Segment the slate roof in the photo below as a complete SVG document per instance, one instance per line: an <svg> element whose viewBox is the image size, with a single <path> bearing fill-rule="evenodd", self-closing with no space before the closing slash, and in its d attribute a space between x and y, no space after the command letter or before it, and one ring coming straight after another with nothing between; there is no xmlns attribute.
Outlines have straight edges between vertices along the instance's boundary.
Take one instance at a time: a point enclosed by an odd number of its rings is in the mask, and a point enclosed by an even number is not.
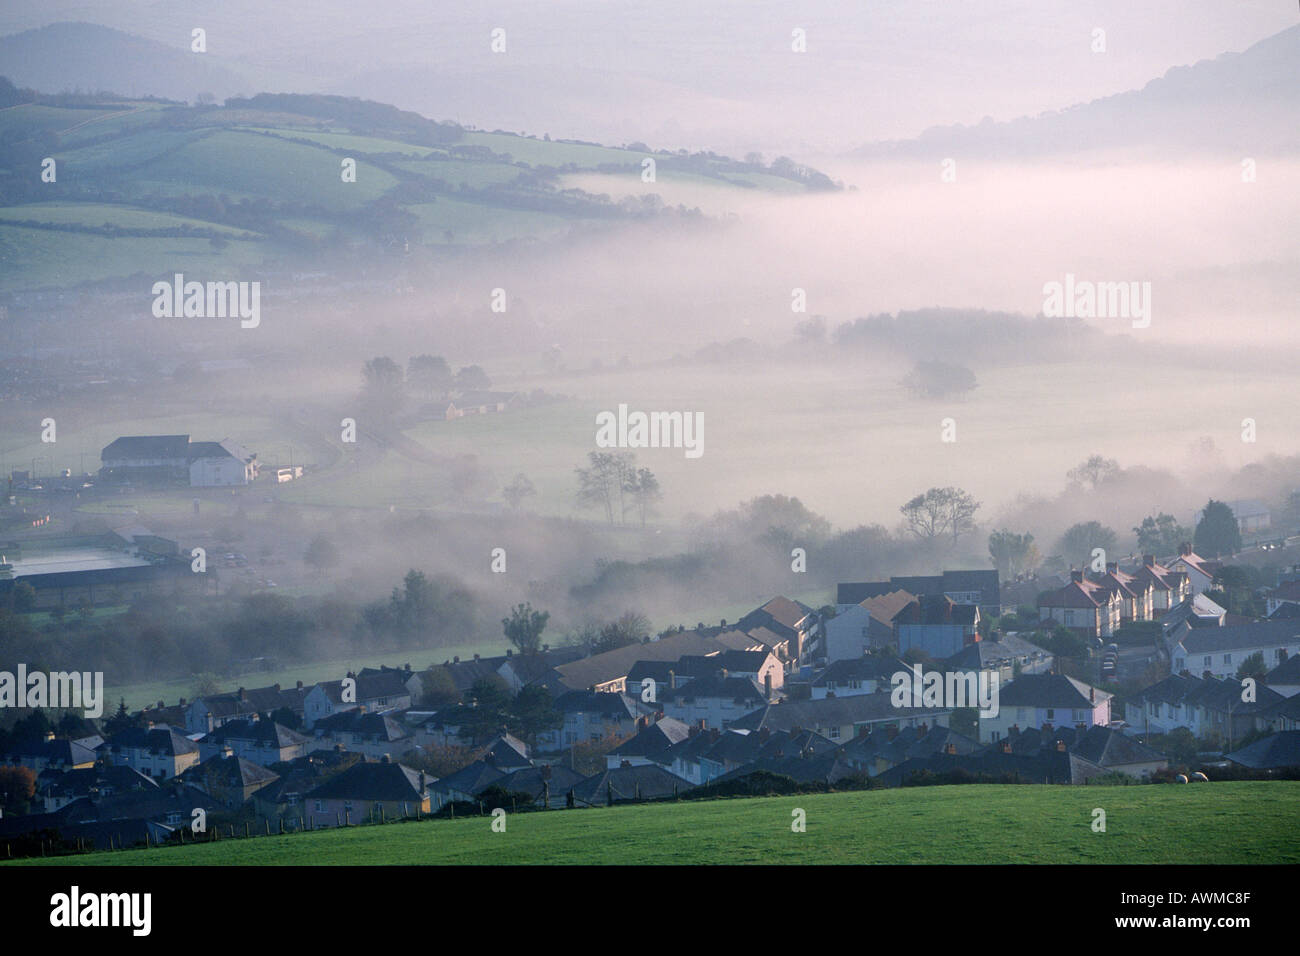
<svg viewBox="0 0 1300 956"><path fill-rule="evenodd" d="M576 690L561 694L556 698L553 705L561 714L584 713L622 720L634 718L637 713L636 705L632 698L625 694L616 692L597 692L586 690Z"/></svg>
<svg viewBox="0 0 1300 956"><path fill-rule="evenodd" d="M674 718L664 717L652 724L642 728L633 736L611 751L609 756L624 757L638 756L645 757L663 752L689 736L689 728L687 724Z"/></svg>
<svg viewBox="0 0 1300 956"><path fill-rule="evenodd" d="M495 780L492 785L498 786L507 791L527 793L535 800L540 800L549 782L549 795L552 800L566 793L585 779L583 775L561 764L542 767L528 767L517 770Z"/></svg>
<svg viewBox="0 0 1300 956"><path fill-rule="evenodd" d="M1104 772L1102 768L1075 754L1049 749L1034 755L1010 754L997 750L988 750L976 754L954 755L939 753L923 758L909 759L881 773L875 780L889 786L901 786L914 772L927 771L938 774L962 770L975 775L986 775L997 778L1010 775L1028 783L1073 784Z"/></svg>
<svg viewBox="0 0 1300 956"><path fill-rule="evenodd" d="M893 674L899 671L907 671L908 667L902 660L893 657L872 655L864 655L857 658L836 660L827 666L812 682L812 687L826 687L831 681L838 685L845 685L851 680L889 682Z"/></svg>
<svg viewBox="0 0 1300 956"><path fill-rule="evenodd" d="M1300 654L1291 656L1266 673L1264 680L1264 684L1289 684L1300 683Z"/></svg>
<svg viewBox="0 0 1300 956"><path fill-rule="evenodd" d="M368 742L391 742L407 739L409 735L399 722L387 713L363 712L359 710L348 710L317 720L312 729L316 736L331 736L338 734L362 735Z"/></svg>
<svg viewBox="0 0 1300 956"><path fill-rule="evenodd" d="M98 764L92 767L86 767L64 771L46 770L37 777L37 792L52 797L74 798L86 796L94 797L106 792L126 792L142 789L157 789L158 783L152 778L128 766Z"/></svg>
<svg viewBox="0 0 1300 956"><path fill-rule="evenodd" d="M244 758L233 755L217 754L207 760L189 768L179 775L180 780L199 786L221 786L233 788L242 788L271 783L278 779L278 774Z"/></svg>
<svg viewBox="0 0 1300 956"><path fill-rule="evenodd" d="M160 435L158 436L125 436L117 438L101 451L101 460L137 459L189 459L189 435Z"/></svg>
<svg viewBox="0 0 1300 956"><path fill-rule="evenodd" d="M1242 766L1257 769L1273 769L1287 767L1300 767L1300 731L1293 730L1276 733L1260 739L1249 745L1226 755L1227 759Z"/></svg>
<svg viewBox="0 0 1300 956"><path fill-rule="evenodd" d="M710 781L710 785L744 778L761 771L787 776L800 783L824 782L832 785L848 777L859 775L863 772L845 760L843 755L836 749L828 752L778 757L763 757L726 773Z"/></svg>
<svg viewBox="0 0 1300 956"><path fill-rule="evenodd" d="M507 732L496 736L484 746L481 758L495 768L504 773L532 766L532 762L527 755L527 746L520 740Z"/></svg>
<svg viewBox="0 0 1300 956"><path fill-rule="evenodd" d="M750 677L723 677L720 672L708 677L697 678L679 687L666 691L663 696L664 700L690 702L700 699L710 699L729 700L744 706L760 706L768 700L763 690Z"/></svg>
<svg viewBox="0 0 1300 956"><path fill-rule="evenodd" d="M114 735L105 744L113 752L128 749L144 750L166 756L178 756L197 752L199 748L197 744L190 740L183 734L168 726L156 726L152 728L131 728Z"/></svg>
<svg viewBox="0 0 1300 956"><path fill-rule="evenodd" d="M683 793L692 788L692 784L657 765L651 764L607 769L583 780L573 787L576 801L592 805L606 805L610 790L615 801L633 799L639 794L642 799L653 799L671 796L675 793Z"/></svg>
<svg viewBox="0 0 1300 956"><path fill-rule="evenodd" d="M998 641L987 640L970 643L943 662L943 668L951 670L974 670L1010 664L1018 660L1045 660L1053 656L1050 652L1016 636L1003 634Z"/></svg>
<svg viewBox="0 0 1300 956"><path fill-rule="evenodd" d="M939 575L893 576L886 582L840 583L837 588L837 604L860 604L866 599L879 597L901 588L915 596L937 596L955 592L981 592L980 605L994 605L1000 602L1000 582L998 570L975 569L971 570L945 570Z"/></svg>
<svg viewBox="0 0 1300 956"><path fill-rule="evenodd" d="M304 799L313 800L317 799L348 800L374 802L383 801L420 801L424 795L420 792L420 772L396 762L362 762L355 765L328 780L307 793ZM430 779L426 776L426 789Z"/></svg>
<svg viewBox="0 0 1300 956"><path fill-rule="evenodd" d="M1073 678L1057 674L1027 674L999 689L1000 707L1021 707L1071 709L1089 709L1113 696L1109 693L1092 687Z"/></svg>
<svg viewBox="0 0 1300 956"><path fill-rule="evenodd" d="M409 696L411 691L406 687L401 671L385 671L356 677L356 702L360 703L376 699ZM322 682L318 685L332 703L337 704L342 703L342 680Z"/></svg>
<svg viewBox="0 0 1300 956"><path fill-rule="evenodd" d="M773 731L835 726L903 718L919 718L949 714L953 708L897 708L893 706L890 693L856 695L818 700L786 700L766 705L732 722L731 728L757 730L766 727Z"/></svg>
<svg viewBox="0 0 1300 956"><path fill-rule="evenodd" d="M505 777L506 773L484 760L480 759L474 761L451 774L444 776L431 784L430 789L435 792L448 795L454 792L475 795Z"/></svg>
<svg viewBox="0 0 1300 956"><path fill-rule="evenodd" d="M1167 760L1165 755L1131 737L1107 727L1094 725L1081 735L1071 748L1073 752L1102 767L1111 768L1118 766Z"/></svg>
<svg viewBox="0 0 1300 956"><path fill-rule="evenodd" d="M1263 621L1240 625L1193 629L1179 641L1189 654L1200 654L1248 648L1300 643L1300 625L1290 621Z"/></svg>
<svg viewBox="0 0 1300 956"><path fill-rule="evenodd" d="M233 741L246 741L260 747L270 747L282 749L307 743L308 738L287 727L270 720L235 720L226 723L204 736L203 743L221 745Z"/></svg>
<svg viewBox="0 0 1300 956"><path fill-rule="evenodd" d="M42 739L21 741L11 745L3 756L13 758L42 759L49 763L73 766L94 762L96 758L95 751L83 745L71 740L57 738L53 740Z"/></svg>
<svg viewBox="0 0 1300 956"><path fill-rule="evenodd" d="M301 715L304 710L303 702L310 688L283 688L277 684L259 688L240 688L235 691L205 696L199 699L210 713L219 719L230 718L241 714L266 713L286 707Z"/></svg>

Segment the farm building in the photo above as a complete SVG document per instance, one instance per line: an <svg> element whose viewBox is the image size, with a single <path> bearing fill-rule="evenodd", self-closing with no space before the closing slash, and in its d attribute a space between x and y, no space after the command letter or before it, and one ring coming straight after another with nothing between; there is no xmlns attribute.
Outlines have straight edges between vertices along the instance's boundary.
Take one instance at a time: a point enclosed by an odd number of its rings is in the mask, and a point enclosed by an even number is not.
<svg viewBox="0 0 1300 956"><path fill-rule="evenodd" d="M160 436L121 436L104 448L101 454L101 474L105 479L150 484L187 484L192 487L225 487L249 484L258 477L259 465L256 454L229 439L213 442L193 442L188 435L164 435Z"/></svg>

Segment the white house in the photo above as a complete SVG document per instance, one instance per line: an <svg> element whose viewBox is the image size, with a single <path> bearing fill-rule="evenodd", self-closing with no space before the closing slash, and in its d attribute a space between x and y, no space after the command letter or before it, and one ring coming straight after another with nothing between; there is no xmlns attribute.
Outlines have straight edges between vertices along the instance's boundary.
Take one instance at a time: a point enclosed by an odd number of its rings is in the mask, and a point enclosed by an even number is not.
<svg viewBox="0 0 1300 956"><path fill-rule="evenodd" d="M1241 664L1254 654L1261 654L1265 668L1274 668L1286 659L1300 653L1300 621L1264 621L1234 626L1193 628L1186 631L1171 649L1171 671L1176 674L1186 672L1198 677L1208 672L1218 677L1235 677Z"/></svg>
<svg viewBox="0 0 1300 956"><path fill-rule="evenodd" d="M222 487L244 485L257 479L259 467L256 455L228 438L217 442L192 442L189 447L190 451L189 477L191 487Z"/></svg>

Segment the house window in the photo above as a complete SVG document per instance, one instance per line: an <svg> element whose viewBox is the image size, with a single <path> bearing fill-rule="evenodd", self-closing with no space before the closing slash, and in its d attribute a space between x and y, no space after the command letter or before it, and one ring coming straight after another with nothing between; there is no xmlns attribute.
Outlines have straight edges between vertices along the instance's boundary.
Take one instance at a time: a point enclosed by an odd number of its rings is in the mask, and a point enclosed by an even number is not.
<svg viewBox="0 0 1300 956"><path fill-rule="evenodd" d="M1224 654L1223 657L1223 665L1230 665L1232 662L1232 654Z"/></svg>
<svg viewBox="0 0 1300 956"><path fill-rule="evenodd" d="M351 812L353 810L353 806L352 801L349 800L344 802L344 807L345 811Z"/></svg>
<svg viewBox="0 0 1300 956"><path fill-rule="evenodd" d="M1212 658L1210 655L1206 655L1203 660L1203 665L1208 668L1212 666Z"/></svg>
<svg viewBox="0 0 1300 956"><path fill-rule="evenodd" d="M829 739L834 740L840 739L841 735L841 730L839 726L832 726L829 730Z"/></svg>
<svg viewBox="0 0 1300 956"><path fill-rule="evenodd" d="M1055 719L1054 713L1054 709L1048 708L1045 713L1046 715L1046 720L1051 721Z"/></svg>
<svg viewBox="0 0 1300 956"><path fill-rule="evenodd" d="M1075 709L1072 714L1072 722L1079 723L1087 722L1089 715L1089 711L1081 709Z"/></svg>

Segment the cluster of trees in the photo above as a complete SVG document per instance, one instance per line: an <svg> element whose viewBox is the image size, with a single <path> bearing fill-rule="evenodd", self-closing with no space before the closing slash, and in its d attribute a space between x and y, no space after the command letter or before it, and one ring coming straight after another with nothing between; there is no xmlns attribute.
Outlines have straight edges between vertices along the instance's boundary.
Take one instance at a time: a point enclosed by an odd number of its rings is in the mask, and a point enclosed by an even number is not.
<svg viewBox="0 0 1300 956"><path fill-rule="evenodd" d="M963 534L974 529L974 514L982 506L970 494L957 487L932 488L910 500L900 507L909 530L920 539L933 540L941 536L950 535L954 543Z"/></svg>
<svg viewBox="0 0 1300 956"><path fill-rule="evenodd" d="M473 744L477 745L504 731L512 734L531 746L536 746L538 735L560 727L563 718L555 708L549 691L537 685L525 686L512 695L506 683L496 674L476 680L468 692L464 703L448 718L459 726L461 734L468 736Z"/></svg>
<svg viewBox="0 0 1300 956"><path fill-rule="evenodd" d="M361 403L366 413L384 424L390 424L404 408L411 392L431 397L453 390L477 390L490 388L491 380L479 365L464 366L453 372L444 357L425 354L411 357L405 373L400 365L388 356L379 356L366 361L362 370Z"/></svg>
<svg viewBox="0 0 1300 956"><path fill-rule="evenodd" d="M637 467L635 453L628 451L616 452L592 452L588 454L588 466L576 468L578 487L576 495L577 502L582 507L602 510L609 524L626 524L629 514L637 517L644 528L647 517L655 514L655 504L662 500L662 491L658 479L649 468Z"/></svg>
<svg viewBox="0 0 1300 956"><path fill-rule="evenodd" d="M917 363L902 381L903 386L914 395L926 398L948 398L967 393L979 386L975 373L967 367L951 363L931 360Z"/></svg>
<svg viewBox="0 0 1300 956"><path fill-rule="evenodd" d="M110 682L125 683L147 680L189 678L197 674L226 672L232 660L271 656L289 664L332 655L341 656L363 649L372 652L463 641L465 634L477 633L484 613L478 599L455 579L411 570L389 598L368 605L335 597L293 597L277 592L261 592L241 597L150 593L132 603L124 614L99 618L80 614L38 625L29 614L0 606L0 668L12 670L19 660L31 667L57 669L71 659L83 670L103 671Z"/></svg>

